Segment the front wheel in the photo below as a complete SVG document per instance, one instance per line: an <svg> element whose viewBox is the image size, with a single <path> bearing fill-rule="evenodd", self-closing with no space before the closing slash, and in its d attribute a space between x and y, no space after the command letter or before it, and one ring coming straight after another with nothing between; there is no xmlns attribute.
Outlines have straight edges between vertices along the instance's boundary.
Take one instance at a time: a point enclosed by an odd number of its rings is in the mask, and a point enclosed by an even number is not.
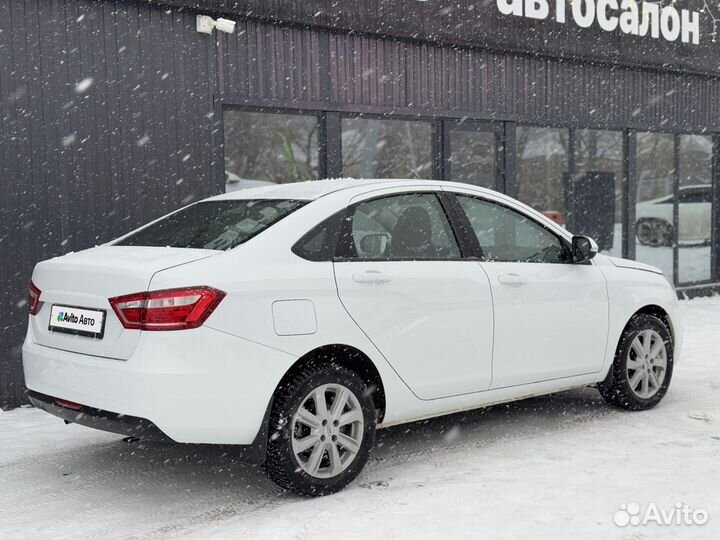
<svg viewBox="0 0 720 540"><path fill-rule="evenodd" d="M276 395L271 420L271 430L265 466L268 476L280 486L306 496L319 496L337 492L354 480L366 463L375 436L375 409L373 400L363 380L354 372L334 364L309 365L281 385Z"/></svg>
<svg viewBox="0 0 720 540"><path fill-rule="evenodd" d="M655 218L642 218L637 221L635 228L636 230L636 236L639 242L644 246L657 247L665 247L672 246L673 232L672 225L663 219Z"/></svg>
<svg viewBox="0 0 720 540"><path fill-rule="evenodd" d="M599 391L606 402L617 407L628 410L645 410L654 407L664 396L669 386L673 370L673 347L671 334L665 323L660 318L647 314L638 314L631 319L624 331L619 343L614 362L606 379L598 385Z"/></svg>

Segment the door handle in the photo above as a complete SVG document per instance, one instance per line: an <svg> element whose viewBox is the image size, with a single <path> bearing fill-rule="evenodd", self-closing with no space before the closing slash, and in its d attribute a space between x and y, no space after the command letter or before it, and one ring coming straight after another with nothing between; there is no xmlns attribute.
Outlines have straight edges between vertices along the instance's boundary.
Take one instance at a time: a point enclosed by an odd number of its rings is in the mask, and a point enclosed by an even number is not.
<svg viewBox="0 0 720 540"><path fill-rule="evenodd" d="M367 271L353 274L353 281L360 283L375 283L379 284L382 283L386 283L392 281L391 277L379 271L369 270Z"/></svg>
<svg viewBox="0 0 720 540"><path fill-rule="evenodd" d="M517 274L513 273L499 275L497 279L499 283L504 284L502 285L519 286L524 285L528 283L527 279Z"/></svg>

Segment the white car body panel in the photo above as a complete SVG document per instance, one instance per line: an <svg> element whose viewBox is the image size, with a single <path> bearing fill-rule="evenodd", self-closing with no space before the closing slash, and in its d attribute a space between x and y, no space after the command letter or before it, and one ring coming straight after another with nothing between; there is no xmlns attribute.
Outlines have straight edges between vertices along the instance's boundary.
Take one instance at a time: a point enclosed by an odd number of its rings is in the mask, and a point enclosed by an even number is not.
<svg viewBox="0 0 720 540"><path fill-rule="evenodd" d="M492 389L566 377L596 373L603 368L608 331L608 307L606 283L602 274L594 265L576 265L529 263L486 262L479 263L489 276L494 302L495 326ZM509 276L517 280L507 283L501 282Z"/></svg>
<svg viewBox="0 0 720 540"><path fill-rule="evenodd" d="M322 181L254 188L219 196L211 200L262 198L313 200L237 248L225 251L107 246L37 264L32 280L42 291L43 308L31 320L23 354L28 389L108 411L148 419L178 442L250 444L258 434L277 384L299 358L326 345L345 345L365 354L379 372L387 402L381 427L598 382L606 376L624 326L637 310L652 304L666 311L674 329L676 357L682 337L674 291L663 277L652 272L620 267L600 254L586 266L527 264L533 269L519 269L520 263L481 263L475 260L443 261L412 269L412 263L311 262L293 254L291 248L306 232L353 201L379 194L424 188L471 193L515 207L569 241L571 233L519 202L491 191L450 182L380 181ZM199 285L214 287L228 293L203 326L190 330L163 332L123 330L106 299L127 293ZM106 338L100 341L74 336L45 336L50 305L54 302L107 310ZM512 298L513 287L498 288L494 283L498 275L510 272L524 274L529 283L524 297ZM354 281L353 275L378 266L394 280L378 286ZM429 294L409 298L412 281ZM362 292L377 289L378 295ZM442 271L442 280L432 275Z"/></svg>
<svg viewBox="0 0 720 540"><path fill-rule="evenodd" d="M489 387L492 374L493 304L488 280L473 261L422 261L344 262L334 263L339 296L348 313L420 399L432 399L485 390ZM384 283L358 282L358 277L368 276L391 280Z"/></svg>

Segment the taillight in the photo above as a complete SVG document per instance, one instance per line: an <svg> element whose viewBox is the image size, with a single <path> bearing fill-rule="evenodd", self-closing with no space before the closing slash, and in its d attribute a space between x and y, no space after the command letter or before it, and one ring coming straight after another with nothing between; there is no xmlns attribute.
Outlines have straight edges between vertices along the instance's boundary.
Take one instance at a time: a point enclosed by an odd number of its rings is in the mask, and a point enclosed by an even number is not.
<svg viewBox="0 0 720 540"><path fill-rule="evenodd" d="M152 330L177 330L197 328L205 322L226 294L222 291L204 286L182 288L143 292L108 299L110 304L125 329Z"/></svg>
<svg viewBox="0 0 720 540"><path fill-rule="evenodd" d="M39 312L41 305L40 301L41 291L31 280L28 285L28 296L27 303L28 311L30 315L35 315Z"/></svg>

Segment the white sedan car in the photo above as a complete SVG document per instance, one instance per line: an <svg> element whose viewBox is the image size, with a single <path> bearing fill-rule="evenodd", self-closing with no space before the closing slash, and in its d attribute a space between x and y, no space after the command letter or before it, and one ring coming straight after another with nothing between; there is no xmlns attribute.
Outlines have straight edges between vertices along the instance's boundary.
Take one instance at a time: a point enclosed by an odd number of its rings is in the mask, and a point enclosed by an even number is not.
<svg viewBox="0 0 720 540"><path fill-rule="evenodd" d="M536 211L502 194L468 185L436 181L334 180L253 188L197 202L103 246L41 262L34 268L29 293L29 328L22 353L29 398L38 407L71 422L138 437L189 443L241 444L246 459L262 464L274 482L304 495L335 493L354 479L365 465L378 428L587 385L596 385L607 402L628 410L650 409L660 401L668 389L681 340L676 293L657 269L632 261L597 255L593 240L573 235Z"/></svg>

